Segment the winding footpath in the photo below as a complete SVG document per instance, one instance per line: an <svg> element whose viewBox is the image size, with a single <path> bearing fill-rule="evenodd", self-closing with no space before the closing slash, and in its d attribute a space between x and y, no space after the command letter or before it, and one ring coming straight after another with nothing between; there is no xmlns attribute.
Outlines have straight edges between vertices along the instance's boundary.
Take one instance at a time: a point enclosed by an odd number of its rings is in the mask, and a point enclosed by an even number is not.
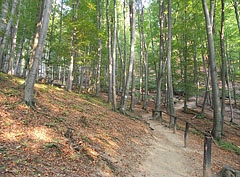
<svg viewBox="0 0 240 177"><path fill-rule="evenodd" d="M146 157L138 167L139 171L135 176L138 177L185 177L202 176L202 166L198 160L194 158L192 154L193 154L194 150L189 148L183 148L183 132L178 132L175 134L172 133L172 130L162 125L158 122L151 119L151 114L147 114L142 116L150 125L150 127L154 129L153 133L153 137L150 141L151 145L148 149L146 153Z"/></svg>

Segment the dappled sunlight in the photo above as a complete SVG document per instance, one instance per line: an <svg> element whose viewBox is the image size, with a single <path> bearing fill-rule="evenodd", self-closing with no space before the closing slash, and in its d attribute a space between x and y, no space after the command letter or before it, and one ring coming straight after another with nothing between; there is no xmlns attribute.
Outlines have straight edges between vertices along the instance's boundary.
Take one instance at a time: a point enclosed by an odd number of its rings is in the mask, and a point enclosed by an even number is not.
<svg viewBox="0 0 240 177"><path fill-rule="evenodd" d="M36 83L38 84L35 84L35 87L39 89L48 89L50 87L48 85L40 84Z"/></svg>
<svg viewBox="0 0 240 177"><path fill-rule="evenodd" d="M53 137L50 134L50 130L46 129L48 128L42 127L36 127L32 130L28 131L28 133L29 137L30 137L35 140L39 140L47 142L53 141Z"/></svg>
<svg viewBox="0 0 240 177"><path fill-rule="evenodd" d="M22 135L23 133L24 132L17 131L15 132L6 132L3 134L3 138L5 138L7 140L14 141L18 141L18 137Z"/></svg>

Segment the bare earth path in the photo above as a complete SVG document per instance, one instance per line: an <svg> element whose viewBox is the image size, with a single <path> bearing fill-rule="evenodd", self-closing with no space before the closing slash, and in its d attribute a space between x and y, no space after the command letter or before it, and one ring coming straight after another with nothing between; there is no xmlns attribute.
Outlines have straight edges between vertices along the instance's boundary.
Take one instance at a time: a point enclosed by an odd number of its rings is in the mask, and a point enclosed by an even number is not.
<svg viewBox="0 0 240 177"><path fill-rule="evenodd" d="M153 138L154 139L150 140L151 145L147 150L145 158L138 168L139 172L134 176L139 177L147 176L145 177L185 177L202 176L202 165L198 162L200 161L196 159L191 155L194 150L187 148L183 148L183 132L178 132L175 134L173 134L171 129L168 128L156 121L150 120L151 116L150 114L145 114L147 115L143 115L143 119L150 123L150 126L154 129L153 134Z"/></svg>

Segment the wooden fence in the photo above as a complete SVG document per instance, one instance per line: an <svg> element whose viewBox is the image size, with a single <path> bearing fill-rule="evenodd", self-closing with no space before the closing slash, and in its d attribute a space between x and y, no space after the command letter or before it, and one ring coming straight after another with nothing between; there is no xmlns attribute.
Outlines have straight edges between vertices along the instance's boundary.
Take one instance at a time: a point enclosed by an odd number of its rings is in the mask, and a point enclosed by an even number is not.
<svg viewBox="0 0 240 177"><path fill-rule="evenodd" d="M189 127L192 127L193 128L204 136L204 149L203 166L203 177L210 177L212 176L211 171L211 154L212 138L211 134L203 131L199 129L194 125L188 121L183 118L178 117L175 115L170 114L165 111L161 110L160 111L152 110L152 116L154 117L155 112L159 112L160 116L160 120L162 123L162 113L164 113L174 118L173 133L176 133L177 119L181 120L181 121L185 122L184 140L184 147L188 147L187 146L188 139Z"/></svg>

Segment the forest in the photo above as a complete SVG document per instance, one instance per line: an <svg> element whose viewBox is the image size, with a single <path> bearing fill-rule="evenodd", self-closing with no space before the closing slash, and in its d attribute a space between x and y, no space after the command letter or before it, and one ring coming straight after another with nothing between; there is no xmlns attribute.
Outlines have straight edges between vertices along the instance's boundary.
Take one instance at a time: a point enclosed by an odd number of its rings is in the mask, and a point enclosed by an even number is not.
<svg viewBox="0 0 240 177"><path fill-rule="evenodd" d="M196 143L212 141L212 168L210 146L204 145L203 176L211 176L211 169L215 173L228 163L234 168L240 169L240 31L239 11L240 5L239 0L204 0L198 1L184 0L35 0L0 0L0 107L0 175L13 175L39 176L44 175L56 176L60 174L69 176L142 176L140 172L133 171L136 167L124 167L142 152L132 144L140 142L137 146L147 146L147 141L155 131L163 132L155 123L165 124L169 128L184 134L185 148L187 139L194 150L194 136L199 138ZM128 156L128 145L136 155L125 161L99 155L103 150L106 155L116 145L120 147L123 142L121 153ZM37 139L32 136L36 130L45 133L45 139ZM47 160L49 151L54 151L50 157L56 161L46 162L38 157L41 153ZM20 151L11 159L11 153L16 146ZM89 168L83 165L82 170L74 168L79 164L91 164ZM59 159L61 165L56 169L52 168ZM8 171L13 165L17 163L17 169ZM49 164L37 170L38 164ZM197 174L187 172L188 176L200 176ZM27 151L36 153L31 158ZM21 160L20 155L32 160ZM117 161L118 166L113 168L113 161ZM210 151L210 160L205 156ZM94 171L95 166L99 167L100 171ZM33 164L24 170L28 163ZM178 173L170 176L182 176ZM229 156L229 161L222 159ZM81 159L79 154L85 154ZM155 176L150 173L145 176ZM189 124L191 130L188 135Z"/></svg>

